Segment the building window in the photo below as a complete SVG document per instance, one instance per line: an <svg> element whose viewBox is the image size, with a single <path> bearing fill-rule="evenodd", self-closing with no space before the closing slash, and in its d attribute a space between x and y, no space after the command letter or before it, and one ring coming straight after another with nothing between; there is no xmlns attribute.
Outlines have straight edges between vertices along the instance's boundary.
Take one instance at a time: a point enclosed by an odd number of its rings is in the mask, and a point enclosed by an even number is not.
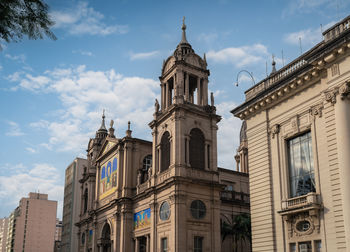
<svg viewBox="0 0 350 252"><path fill-rule="evenodd" d="M302 242L298 244L299 250L299 252L312 252L312 248L310 240L309 242Z"/></svg>
<svg viewBox="0 0 350 252"><path fill-rule="evenodd" d="M290 249L289 252L296 252L296 244L294 243L290 243L290 247L289 245Z"/></svg>
<svg viewBox="0 0 350 252"><path fill-rule="evenodd" d="M167 238L162 238L161 241L161 251L163 252L167 252L168 250L168 243Z"/></svg>
<svg viewBox="0 0 350 252"><path fill-rule="evenodd" d="M321 252L322 250L322 244L320 240L316 241L315 242L315 250L313 251L317 252Z"/></svg>
<svg viewBox="0 0 350 252"><path fill-rule="evenodd" d="M85 214L87 212L88 200L88 190L86 187L84 194L84 210L83 208Z"/></svg>
<svg viewBox="0 0 350 252"><path fill-rule="evenodd" d="M197 252L202 252L203 250L203 237L197 236L195 236L194 239L194 250L192 251Z"/></svg>
<svg viewBox="0 0 350 252"><path fill-rule="evenodd" d="M143 183L147 181L148 179L148 172L152 165L152 155L147 155L143 160L143 165L141 171L141 183Z"/></svg>
<svg viewBox="0 0 350 252"><path fill-rule="evenodd" d="M197 219L201 219L205 217L206 211L206 207L204 203L200 200L194 200L196 201L192 201L191 206L191 213L193 217L193 218Z"/></svg>
<svg viewBox="0 0 350 252"><path fill-rule="evenodd" d="M167 203L166 201L162 203L160 209L159 216L160 214L160 219L163 220L168 220L170 216L170 207L168 203L168 201Z"/></svg>
<svg viewBox="0 0 350 252"><path fill-rule="evenodd" d="M85 245L85 233L82 233L81 241L83 245L84 243Z"/></svg>
<svg viewBox="0 0 350 252"><path fill-rule="evenodd" d="M311 133L309 132L299 136L291 139L287 141L288 153L289 173L290 193L290 197L295 197L305 195L310 192L315 192L315 185L314 172L312 152Z"/></svg>
<svg viewBox="0 0 350 252"><path fill-rule="evenodd" d="M161 139L161 171L163 171L169 168L170 164L170 136L169 132L166 131L163 135Z"/></svg>
<svg viewBox="0 0 350 252"><path fill-rule="evenodd" d="M195 128L190 131L189 151L189 158L190 164L192 168L200 169L204 169L205 167L205 140L204 135L200 129L196 128Z"/></svg>

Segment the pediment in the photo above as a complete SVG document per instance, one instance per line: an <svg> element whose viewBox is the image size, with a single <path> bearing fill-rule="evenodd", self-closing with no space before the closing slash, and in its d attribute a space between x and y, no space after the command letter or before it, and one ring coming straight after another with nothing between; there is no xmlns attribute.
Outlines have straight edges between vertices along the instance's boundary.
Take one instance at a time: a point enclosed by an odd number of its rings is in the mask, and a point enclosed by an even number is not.
<svg viewBox="0 0 350 252"><path fill-rule="evenodd" d="M107 137L102 144L102 147L98 156L98 159L102 159L104 155L105 156L112 148L113 150L115 146L116 147L118 140L114 138L111 138Z"/></svg>

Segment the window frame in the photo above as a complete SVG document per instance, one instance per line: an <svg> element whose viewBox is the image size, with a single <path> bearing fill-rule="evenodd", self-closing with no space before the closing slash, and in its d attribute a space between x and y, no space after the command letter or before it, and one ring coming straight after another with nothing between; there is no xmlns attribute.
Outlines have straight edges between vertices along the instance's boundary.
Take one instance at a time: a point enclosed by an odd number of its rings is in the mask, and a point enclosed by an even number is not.
<svg viewBox="0 0 350 252"><path fill-rule="evenodd" d="M280 163L281 167L280 171L281 173L280 182L282 186L282 194L284 199L290 199L295 198L300 196L292 196L290 188L291 187L290 182L289 160L288 145L288 141L301 136L305 134L310 133L311 139L311 148L312 158L314 173L315 189L315 193L319 193L319 185L320 181L318 167L318 158L316 149L317 145L316 146L317 141L313 122L309 124L301 125L299 130L292 132L288 131L278 137L278 141L277 152L279 156L280 154L281 159ZM284 127L287 125L282 125L280 126ZM302 197L307 194L301 196Z"/></svg>
<svg viewBox="0 0 350 252"><path fill-rule="evenodd" d="M161 237L160 242L160 244L161 252L165 252L169 251L168 241L168 237ZM164 247L163 241L166 241L166 247Z"/></svg>
<svg viewBox="0 0 350 252"><path fill-rule="evenodd" d="M193 252L203 252L204 242L204 236L196 235L194 235L193 238ZM197 239L199 242L200 240L200 247L198 247L198 244L196 244Z"/></svg>

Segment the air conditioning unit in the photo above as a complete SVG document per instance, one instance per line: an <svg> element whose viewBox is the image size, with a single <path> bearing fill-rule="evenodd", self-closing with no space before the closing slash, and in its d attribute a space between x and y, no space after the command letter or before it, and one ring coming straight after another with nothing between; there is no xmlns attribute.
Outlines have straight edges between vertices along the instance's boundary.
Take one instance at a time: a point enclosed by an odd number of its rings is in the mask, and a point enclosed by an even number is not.
<svg viewBox="0 0 350 252"><path fill-rule="evenodd" d="M299 252L308 252L308 248L307 244L299 244Z"/></svg>

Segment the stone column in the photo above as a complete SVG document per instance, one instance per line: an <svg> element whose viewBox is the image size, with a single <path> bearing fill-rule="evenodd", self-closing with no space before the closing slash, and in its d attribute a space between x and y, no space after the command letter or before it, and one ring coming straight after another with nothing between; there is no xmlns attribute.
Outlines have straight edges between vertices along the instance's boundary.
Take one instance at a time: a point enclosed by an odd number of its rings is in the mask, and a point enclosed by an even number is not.
<svg viewBox="0 0 350 252"><path fill-rule="evenodd" d="M162 154L161 156L161 150L160 146L157 147L158 151L158 160L159 160L158 164L158 168L157 173L159 174L161 170L162 165L161 167L162 162L161 158Z"/></svg>
<svg viewBox="0 0 350 252"><path fill-rule="evenodd" d="M165 84L163 83L160 84L161 88L161 110L164 110L165 108L165 97L166 99L165 94Z"/></svg>
<svg viewBox="0 0 350 252"><path fill-rule="evenodd" d="M350 185L349 181L350 175L350 154L349 156L350 148L350 101L349 97L350 93L350 82L347 82L339 88L339 95L337 96L337 100L335 104L335 115L337 142L338 157L339 173L341 185L342 200L343 206L344 227L345 231L345 237L350 237ZM347 248L350 248L350 239L345 239L347 244L346 245Z"/></svg>
<svg viewBox="0 0 350 252"><path fill-rule="evenodd" d="M149 235L146 235L146 252L150 252L150 239Z"/></svg>
<svg viewBox="0 0 350 252"><path fill-rule="evenodd" d="M201 84L201 80L198 76L197 79L197 105L202 105L202 95Z"/></svg>
<svg viewBox="0 0 350 252"><path fill-rule="evenodd" d="M135 241L135 252L139 252L140 248L139 250L139 240L136 236Z"/></svg>
<svg viewBox="0 0 350 252"><path fill-rule="evenodd" d="M205 155L205 157L204 157L205 159L204 162L205 160L204 165L205 165L204 170L208 170L208 157L209 153L208 152L208 148L209 144L207 143L205 143L204 147L205 145L205 153L204 151Z"/></svg>
<svg viewBox="0 0 350 252"><path fill-rule="evenodd" d="M208 105L208 80L209 79L205 78L203 80L203 103L204 107L206 105Z"/></svg>
<svg viewBox="0 0 350 252"><path fill-rule="evenodd" d="M165 109L168 108L169 104L169 83L167 82L164 84L166 85L165 90Z"/></svg>
<svg viewBox="0 0 350 252"><path fill-rule="evenodd" d="M189 75L190 74L186 73L185 84L185 100L189 102Z"/></svg>

